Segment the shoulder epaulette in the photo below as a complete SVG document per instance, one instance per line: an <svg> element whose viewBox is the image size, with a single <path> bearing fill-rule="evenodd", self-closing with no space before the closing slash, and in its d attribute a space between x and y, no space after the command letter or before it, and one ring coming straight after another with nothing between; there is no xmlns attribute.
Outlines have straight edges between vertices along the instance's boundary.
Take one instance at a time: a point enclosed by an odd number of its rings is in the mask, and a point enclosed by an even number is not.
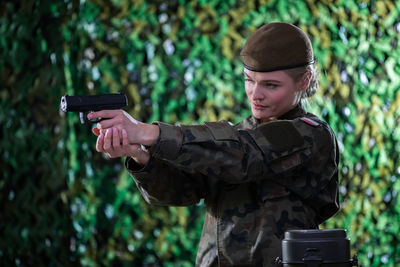
<svg viewBox="0 0 400 267"><path fill-rule="evenodd" d="M312 126L317 127L321 125L322 124L314 120L307 117L302 117L299 119L306 123Z"/></svg>

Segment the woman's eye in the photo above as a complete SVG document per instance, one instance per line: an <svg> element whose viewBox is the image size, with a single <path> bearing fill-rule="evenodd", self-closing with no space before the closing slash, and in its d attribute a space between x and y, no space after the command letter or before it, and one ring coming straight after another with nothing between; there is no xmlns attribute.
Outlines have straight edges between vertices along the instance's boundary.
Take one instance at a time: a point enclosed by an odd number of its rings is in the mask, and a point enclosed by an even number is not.
<svg viewBox="0 0 400 267"><path fill-rule="evenodd" d="M245 78L245 82L253 82L251 79Z"/></svg>
<svg viewBox="0 0 400 267"><path fill-rule="evenodd" d="M268 88L275 89L278 85L271 83L267 83L264 85Z"/></svg>

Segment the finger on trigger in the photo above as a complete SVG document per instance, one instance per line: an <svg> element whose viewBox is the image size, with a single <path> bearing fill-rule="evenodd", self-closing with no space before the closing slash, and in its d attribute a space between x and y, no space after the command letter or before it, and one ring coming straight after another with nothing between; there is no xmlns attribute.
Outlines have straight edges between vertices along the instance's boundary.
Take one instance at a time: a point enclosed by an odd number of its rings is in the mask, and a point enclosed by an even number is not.
<svg viewBox="0 0 400 267"><path fill-rule="evenodd" d="M87 116L88 119L91 120L97 118L97 114L94 112L90 112Z"/></svg>

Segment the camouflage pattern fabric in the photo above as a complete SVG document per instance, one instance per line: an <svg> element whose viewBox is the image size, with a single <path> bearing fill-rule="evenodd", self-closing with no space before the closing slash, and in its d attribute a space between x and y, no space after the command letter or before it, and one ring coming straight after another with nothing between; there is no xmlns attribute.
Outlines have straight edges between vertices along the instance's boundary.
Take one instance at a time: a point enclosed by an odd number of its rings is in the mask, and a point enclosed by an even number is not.
<svg viewBox="0 0 400 267"><path fill-rule="evenodd" d="M275 266L274 261L281 253L281 242L285 231L292 229L317 229L319 224L336 213L339 208L338 199L338 162L339 158L336 138L329 126L312 114L306 113L301 107L297 107L277 120L261 124L252 116L233 126L226 122L216 122L193 126L174 126L162 123L157 123L160 127L160 137L157 143L150 148L151 158L146 166L138 166L132 158L126 159L126 166L133 177L145 200L150 204L163 205L194 205L204 198L206 209L206 215L196 261L196 266Z"/></svg>

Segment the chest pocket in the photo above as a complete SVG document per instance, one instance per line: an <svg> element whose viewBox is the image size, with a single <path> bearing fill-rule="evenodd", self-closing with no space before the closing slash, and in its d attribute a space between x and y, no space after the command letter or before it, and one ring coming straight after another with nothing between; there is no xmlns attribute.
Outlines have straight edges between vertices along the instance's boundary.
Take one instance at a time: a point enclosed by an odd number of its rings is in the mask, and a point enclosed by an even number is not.
<svg viewBox="0 0 400 267"><path fill-rule="evenodd" d="M290 171L301 165L311 159L312 153L310 148L308 147L304 147L306 148L302 148L298 149L290 154L286 155L275 155L274 159L272 160L271 161L269 165L272 171L276 174L285 172Z"/></svg>

